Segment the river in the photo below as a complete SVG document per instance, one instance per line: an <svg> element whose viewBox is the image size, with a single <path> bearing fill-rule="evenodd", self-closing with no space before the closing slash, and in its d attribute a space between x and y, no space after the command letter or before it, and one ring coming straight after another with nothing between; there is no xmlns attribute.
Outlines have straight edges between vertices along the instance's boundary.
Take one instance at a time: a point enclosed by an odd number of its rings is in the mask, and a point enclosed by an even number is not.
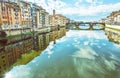
<svg viewBox="0 0 120 78"><path fill-rule="evenodd" d="M65 36L56 41L57 43L55 44L54 45L52 41L49 45L39 56L35 58L30 62L28 64L24 65L17 66L12 69L8 72L6 73L4 78L120 78L120 45L113 42L109 42L109 40L105 34L105 32L101 30L96 30L92 31L86 30L69 30Z"/></svg>

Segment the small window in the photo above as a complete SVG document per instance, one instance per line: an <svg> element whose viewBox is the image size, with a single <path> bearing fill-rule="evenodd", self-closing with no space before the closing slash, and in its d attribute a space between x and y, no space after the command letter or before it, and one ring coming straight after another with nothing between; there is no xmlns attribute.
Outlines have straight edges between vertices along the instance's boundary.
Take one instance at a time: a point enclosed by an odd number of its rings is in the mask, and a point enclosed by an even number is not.
<svg viewBox="0 0 120 78"><path fill-rule="evenodd" d="M6 64L4 64L3 67L6 67Z"/></svg>
<svg viewBox="0 0 120 78"><path fill-rule="evenodd" d="M5 63L5 60L3 60L3 63Z"/></svg>
<svg viewBox="0 0 120 78"><path fill-rule="evenodd" d="M6 57L4 56L2 56L2 59Z"/></svg>

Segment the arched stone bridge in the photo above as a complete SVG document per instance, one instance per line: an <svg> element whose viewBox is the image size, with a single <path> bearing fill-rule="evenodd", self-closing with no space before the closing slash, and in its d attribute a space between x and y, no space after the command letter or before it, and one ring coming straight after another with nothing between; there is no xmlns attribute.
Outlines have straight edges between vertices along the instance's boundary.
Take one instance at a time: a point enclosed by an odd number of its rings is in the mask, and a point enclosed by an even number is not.
<svg viewBox="0 0 120 78"><path fill-rule="evenodd" d="M105 29L105 23L101 23L101 22L73 22L73 23L66 23L66 27L67 29L71 29L72 28L72 29L77 29L77 30L104 30ZM86 29L81 28L81 26L83 26L86 27L86 25L89 25L89 28L86 28ZM98 25L100 28L96 29L96 28L94 28L94 26ZM72 27L73 27L73 28Z"/></svg>

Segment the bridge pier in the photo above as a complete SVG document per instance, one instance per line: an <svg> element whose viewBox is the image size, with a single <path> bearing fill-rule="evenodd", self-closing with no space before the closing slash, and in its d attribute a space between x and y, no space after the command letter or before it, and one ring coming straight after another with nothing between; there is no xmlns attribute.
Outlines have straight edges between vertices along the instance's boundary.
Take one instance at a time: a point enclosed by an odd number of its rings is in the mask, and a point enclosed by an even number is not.
<svg viewBox="0 0 120 78"><path fill-rule="evenodd" d="M77 30L81 30L80 29L79 25L75 25Z"/></svg>
<svg viewBox="0 0 120 78"><path fill-rule="evenodd" d="M94 24L92 23L90 23L89 26L89 30L93 30L93 28Z"/></svg>

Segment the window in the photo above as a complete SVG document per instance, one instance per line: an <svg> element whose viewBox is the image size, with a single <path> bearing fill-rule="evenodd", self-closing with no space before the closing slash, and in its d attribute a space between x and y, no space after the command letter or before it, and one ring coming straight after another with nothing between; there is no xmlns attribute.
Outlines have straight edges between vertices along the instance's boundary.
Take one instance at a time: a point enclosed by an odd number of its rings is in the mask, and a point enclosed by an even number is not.
<svg viewBox="0 0 120 78"><path fill-rule="evenodd" d="M6 57L4 56L2 56L2 59Z"/></svg>
<svg viewBox="0 0 120 78"><path fill-rule="evenodd" d="M6 67L6 64L4 64L3 67Z"/></svg>
<svg viewBox="0 0 120 78"><path fill-rule="evenodd" d="M15 13L16 16L18 16L18 13Z"/></svg>
<svg viewBox="0 0 120 78"><path fill-rule="evenodd" d="M5 60L3 60L3 63L5 63Z"/></svg>
<svg viewBox="0 0 120 78"><path fill-rule="evenodd" d="M5 7L2 7L2 11L5 11Z"/></svg>

